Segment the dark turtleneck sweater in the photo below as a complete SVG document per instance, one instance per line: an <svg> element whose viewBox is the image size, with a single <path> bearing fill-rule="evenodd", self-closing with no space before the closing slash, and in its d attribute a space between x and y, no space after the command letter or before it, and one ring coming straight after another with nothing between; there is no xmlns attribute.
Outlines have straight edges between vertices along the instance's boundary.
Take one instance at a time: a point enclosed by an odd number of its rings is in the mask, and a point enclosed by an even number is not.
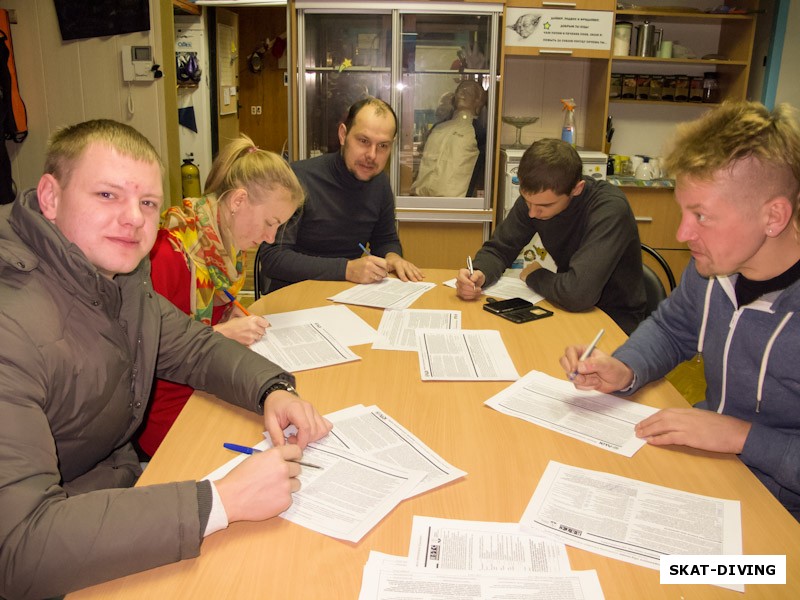
<svg viewBox="0 0 800 600"><path fill-rule="evenodd" d="M362 254L359 244L369 245L371 254L382 257L391 252L403 255L395 223L395 204L388 177L384 172L367 182L360 181L348 170L339 151L292 163L292 167L306 192L305 204L278 232L275 244L262 244L259 252L263 284L270 280L268 292L298 281L309 280L345 280L347 261L359 258Z"/></svg>

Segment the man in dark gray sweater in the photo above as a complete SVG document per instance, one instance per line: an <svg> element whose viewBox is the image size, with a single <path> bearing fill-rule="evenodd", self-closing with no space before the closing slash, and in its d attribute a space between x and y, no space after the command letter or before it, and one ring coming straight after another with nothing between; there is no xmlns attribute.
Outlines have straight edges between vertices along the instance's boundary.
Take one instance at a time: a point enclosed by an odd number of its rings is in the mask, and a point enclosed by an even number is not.
<svg viewBox="0 0 800 600"><path fill-rule="evenodd" d="M351 105L347 118L339 127L340 151L297 162L291 165L307 194L305 204L278 234L275 244L262 244L258 253L262 276L258 283L261 290L272 291L292 283L309 279L324 280L344 280L356 283L375 283L393 272L403 281L419 281L424 277L417 267L404 259L395 224L395 203L389 180L384 170L390 155L397 128L396 116L389 105L377 98L367 98ZM369 252L362 251L369 244Z"/></svg>
<svg viewBox="0 0 800 600"><path fill-rule="evenodd" d="M537 232L542 243L557 265L557 272L553 273L535 261L524 268L520 276L532 290L569 311L583 311L595 306L605 311L629 335L644 317L646 295L644 288L640 241L633 213L623 193L611 184L583 176L580 156L570 144L556 139L542 139L531 145L521 159L518 171L521 194L506 218L478 252L473 263L473 274L462 268L457 276L457 293L463 300L479 299L483 288L497 281Z"/></svg>

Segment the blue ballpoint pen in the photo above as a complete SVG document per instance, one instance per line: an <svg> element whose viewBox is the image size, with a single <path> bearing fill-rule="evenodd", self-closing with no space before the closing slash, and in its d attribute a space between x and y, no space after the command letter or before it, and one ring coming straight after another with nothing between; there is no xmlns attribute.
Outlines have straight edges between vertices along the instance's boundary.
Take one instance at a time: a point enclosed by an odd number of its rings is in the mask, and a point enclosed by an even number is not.
<svg viewBox="0 0 800 600"><path fill-rule="evenodd" d="M362 251L363 253L367 255L371 255L371 252L366 248L364 244L360 243L359 242L359 247Z"/></svg>
<svg viewBox="0 0 800 600"><path fill-rule="evenodd" d="M225 294L225 296L229 298L234 305L239 308L239 310L243 312L243 315L250 316L250 312L240 303L238 301L227 289L220 290Z"/></svg>
<svg viewBox="0 0 800 600"><path fill-rule="evenodd" d="M223 443L224 448L244 454L251 455L262 452L262 450L255 448L232 443ZM303 466L320 469L323 467L314 464L296 460L291 460L288 462L294 462Z"/></svg>

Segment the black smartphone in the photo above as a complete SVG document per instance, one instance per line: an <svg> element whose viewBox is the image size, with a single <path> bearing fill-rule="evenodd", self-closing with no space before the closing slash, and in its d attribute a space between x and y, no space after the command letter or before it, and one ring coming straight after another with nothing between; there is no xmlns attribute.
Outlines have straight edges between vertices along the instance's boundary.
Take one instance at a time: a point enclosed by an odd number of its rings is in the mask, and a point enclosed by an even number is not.
<svg viewBox="0 0 800 600"><path fill-rule="evenodd" d="M488 299L486 303L483 305L483 309L494 314L500 314L533 308L532 303L519 297L503 300Z"/></svg>
<svg viewBox="0 0 800 600"><path fill-rule="evenodd" d="M483 306L484 310L490 312L515 323L523 323L552 316L553 312L538 306L535 306L530 302L520 298L513 298L513 299L498 301L489 301Z"/></svg>

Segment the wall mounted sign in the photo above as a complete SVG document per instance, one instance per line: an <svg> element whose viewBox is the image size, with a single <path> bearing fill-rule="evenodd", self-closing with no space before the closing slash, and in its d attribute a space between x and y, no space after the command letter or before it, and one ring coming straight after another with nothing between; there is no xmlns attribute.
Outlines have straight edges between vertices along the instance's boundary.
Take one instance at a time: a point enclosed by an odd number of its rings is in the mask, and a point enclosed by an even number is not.
<svg viewBox="0 0 800 600"><path fill-rule="evenodd" d="M505 39L505 46L552 48L576 48L594 50L610 50L612 41L614 26L614 14L609 11L594 11L527 8L508 8L506 12L507 23Z"/></svg>

